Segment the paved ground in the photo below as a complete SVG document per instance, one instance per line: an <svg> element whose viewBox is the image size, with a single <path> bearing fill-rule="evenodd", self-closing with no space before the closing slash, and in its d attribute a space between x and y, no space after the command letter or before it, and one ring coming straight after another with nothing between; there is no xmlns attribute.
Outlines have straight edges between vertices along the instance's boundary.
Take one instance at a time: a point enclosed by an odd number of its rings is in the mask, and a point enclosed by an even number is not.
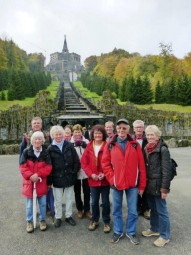
<svg viewBox="0 0 191 255"><path fill-rule="evenodd" d="M160 248L154 247L153 242L156 238L147 238L141 237L141 231L149 226L149 222L140 216L137 231L141 243L137 246L133 246L125 237L117 244L112 244L110 241L113 233L107 234L103 234L103 226L102 222L96 232L88 232L87 227L89 222L87 219L77 220L77 225L74 227L64 224L58 229L54 228L51 218L48 218L49 227L46 232L42 232L38 229L32 234L27 234L25 228L26 228L25 217L25 199L20 195L21 185L21 177L18 168L18 156L0 156L0 254L3 255L31 255L35 254L70 255L83 255L94 254L105 255L109 254L120 255L159 255L191 255L191 250L190 246L191 240L191 148L176 148L171 150L172 157L175 158L179 165L178 172L178 176L173 181L171 188L171 192L168 198L168 203L171 219L171 241L166 247ZM127 212L124 206L124 215Z"/></svg>

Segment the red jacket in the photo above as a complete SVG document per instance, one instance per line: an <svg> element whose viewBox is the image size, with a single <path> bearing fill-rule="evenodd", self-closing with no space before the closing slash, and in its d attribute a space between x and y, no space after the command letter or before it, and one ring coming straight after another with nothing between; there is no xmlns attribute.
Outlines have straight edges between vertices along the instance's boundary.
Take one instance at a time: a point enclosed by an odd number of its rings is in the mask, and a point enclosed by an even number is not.
<svg viewBox="0 0 191 255"><path fill-rule="evenodd" d="M119 190L124 190L130 188L137 187L138 185L139 190L144 190L146 185L146 175L145 164L143 156L140 145L128 135L128 141L126 145L125 153L124 154L117 140L117 136L116 135L111 143L105 147L102 159L102 165L103 171L105 175L111 186L115 186Z"/></svg>
<svg viewBox="0 0 191 255"><path fill-rule="evenodd" d="M93 146L93 141L90 141L89 145L88 143L86 148L87 149L85 149L81 159L81 165L85 172L88 177L89 186L91 187L104 186L109 186L109 184L105 177L103 180L100 180L96 181L91 178L91 175L94 174L98 175L101 173L103 173L103 170L101 165L101 161L104 147L107 146L107 142L105 141L101 147L98 153L98 157L96 161L96 159Z"/></svg>
<svg viewBox="0 0 191 255"><path fill-rule="evenodd" d="M19 168L21 172L23 178L22 187L22 194L27 197L29 198L33 198L33 184L34 184L30 179L31 176L35 173L37 173L40 178L41 176L42 182L37 182L36 184L36 188L37 196L42 196L46 194L47 194L47 177L50 173L52 169L52 167L50 157L48 153L44 147L38 158L35 155L33 150L33 146L30 146L30 147L24 150L20 160L20 164Z"/></svg>

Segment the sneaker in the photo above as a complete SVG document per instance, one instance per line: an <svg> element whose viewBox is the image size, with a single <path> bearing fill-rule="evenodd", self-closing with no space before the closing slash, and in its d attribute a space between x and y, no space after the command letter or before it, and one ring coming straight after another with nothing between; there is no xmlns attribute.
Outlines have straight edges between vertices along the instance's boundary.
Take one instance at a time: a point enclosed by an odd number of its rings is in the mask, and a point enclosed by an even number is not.
<svg viewBox="0 0 191 255"><path fill-rule="evenodd" d="M114 233L112 239L112 243L118 243L121 238L123 237L123 233L121 234Z"/></svg>
<svg viewBox="0 0 191 255"><path fill-rule="evenodd" d="M67 217L69 218L65 218L65 222L69 223L71 226L75 226L76 224L75 220L71 217Z"/></svg>
<svg viewBox="0 0 191 255"><path fill-rule="evenodd" d="M92 222L91 222L88 228L90 231L93 231L98 227L99 223L94 221Z"/></svg>
<svg viewBox="0 0 191 255"><path fill-rule="evenodd" d="M138 245L139 243L139 242L135 235L130 235L126 234L127 238L129 238L132 244L133 243L134 245Z"/></svg>
<svg viewBox="0 0 191 255"><path fill-rule="evenodd" d="M86 211L88 212L85 212L85 216L89 219L91 220L92 218L92 213L90 211Z"/></svg>
<svg viewBox="0 0 191 255"><path fill-rule="evenodd" d="M45 231L47 229L47 225L45 221L43 220L39 222L40 228L41 231Z"/></svg>
<svg viewBox="0 0 191 255"><path fill-rule="evenodd" d="M159 237L154 243L154 245L158 247L162 247L166 244L169 243L170 240L169 239L165 239L161 237Z"/></svg>
<svg viewBox="0 0 191 255"><path fill-rule="evenodd" d="M62 222L61 219L55 219L54 225L57 229L58 228L60 227Z"/></svg>
<svg viewBox="0 0 191 255"><path fill-rule="evenodd" d="M143 214L143 216L144 218L149 220L150 218L150 210L146 210Z"/></svg>
<svg viewBox="0 0 191 255"><path fill-rule="evenodd" d="M27 233L32 233L34 230L33 222L29 221L28 223L27 221L27 228L26 226Z"/></svg>
<svg viewBox="0 0 191 255"><path fill-rule="evenodd" d="M78 219L82 219L83 217L83 212L82 211L78 211L77 213L77 217Z"/></svg>
<svg viewBox="0 0 191 255"><path fill-rule="evenodd" d="M145 237L158 236L161 234L158 232L152 231L151 229L147 229L149 230L142 231L142 235Z"/></svg>
<svg viewBox="0 0 191 255"><path fill-rule="evenodd" d="M109 224L104 224L104 233L109 233L111 230L111 228Z"/></svg>

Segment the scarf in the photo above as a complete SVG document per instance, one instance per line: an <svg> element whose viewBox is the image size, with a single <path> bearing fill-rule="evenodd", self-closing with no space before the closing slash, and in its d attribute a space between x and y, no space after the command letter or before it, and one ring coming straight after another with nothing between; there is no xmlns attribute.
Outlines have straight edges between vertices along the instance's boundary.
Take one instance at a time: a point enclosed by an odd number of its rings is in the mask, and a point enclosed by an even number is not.
<svg viewBox="0 0 191 255"><path fill-rule="evenodd" d="M73 137L74 141L74 145L77 146L81 146L82 144L83 137L81 136L82 137L78 138Z"/></svg>
<svg viewBox="0 0 191 255"><path fill-rule="evenodd" d="M148 143L145 148L146 148L146 150L147 154L148 154L152 153L155 148L157 147L159 140L158 140L154 143Z"/></svg>
<svg viewBox="0 0 191 255"><path fill-rule="evenodd" d="M140 136L136 136L136 140L143 140L143 136L141 134Z"/></svg>
<svg viewBox="0 0 191 255"><path fill-rule="evenodd" d="M64 140L70 141L71 137L72 136L64 136Z"/></svg>

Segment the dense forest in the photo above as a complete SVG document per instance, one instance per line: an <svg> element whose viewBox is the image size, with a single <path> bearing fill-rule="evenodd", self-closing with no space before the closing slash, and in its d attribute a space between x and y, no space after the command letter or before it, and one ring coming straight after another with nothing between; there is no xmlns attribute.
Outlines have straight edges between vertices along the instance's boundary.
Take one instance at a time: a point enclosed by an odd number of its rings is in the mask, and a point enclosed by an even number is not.
<svg viewBox="0 0 191 255"><path fill-rule="evenodd" d="M142 56L138 53L130 53L124 50L115 48L112 52L105 54L101 54L101 56L90 56L85 61L85 72L81 75L81 80L84 86L91 90L97 92L100 96L104 90L110 90L114 97L118 97L122 101L129 101L138 104L163 103L168 103L184 105L191 105L191 52L186 55L183 59L176 58L172 53L172 45L160 43L159 47L160 53L159 55L150 55Z"/></svg>
<svg viewBox="0 0 191 255"><path fill-rule="evenodd" d="M44 63L45 57L40 53L28 54L23 50L18 47L12 40L2 40L0 37L0 100L12 100L16 99L21 100L27 97L31 97L35 96L38 91L47 87L51 82L51 78L50 74L45 72L44 67Z"/></svg>

